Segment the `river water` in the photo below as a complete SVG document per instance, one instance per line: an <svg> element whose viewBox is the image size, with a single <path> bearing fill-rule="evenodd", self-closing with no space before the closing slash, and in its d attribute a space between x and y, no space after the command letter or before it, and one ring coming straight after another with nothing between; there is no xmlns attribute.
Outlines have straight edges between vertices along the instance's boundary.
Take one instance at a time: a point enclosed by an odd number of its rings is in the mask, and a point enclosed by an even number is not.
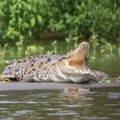
<svg viewBox="0 0 120 120"><path fill-rule="evenodd" d="M70 88L55 90L39 90L19 91L1 91L0 94L0 120L51 120L119 120L120 118L120 90L117 86L116 88L110 87L112 88L103 88L79 89L74 89Z"/></svg>

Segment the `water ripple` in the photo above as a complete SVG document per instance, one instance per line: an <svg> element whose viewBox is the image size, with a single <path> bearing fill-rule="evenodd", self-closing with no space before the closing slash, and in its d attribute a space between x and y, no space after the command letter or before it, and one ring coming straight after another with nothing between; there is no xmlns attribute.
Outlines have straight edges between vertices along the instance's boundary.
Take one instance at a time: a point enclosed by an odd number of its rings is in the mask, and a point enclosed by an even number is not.
<svg viewBox="0 0 120 120"><path fill-rule="evenodd" d="M30 119L28 120L38 119L42 119L40 120L47 119L51 120L60 119L68 119L79 120L79 119L83 120L87 119L88 120L94 120L94 119L98 120L102 120L115 119L115 120L119 119L120 113L120 108L119 110L120 103L120 99L119 101L120 95L120 90L118 89L112 88L110 89L106 88L104 89L92 89L87 93L83 94L79 93L79 90L75 89L57 90L53 90L29 91L25 91L17 92L19 91L9 92L5 92L1 94L0 99L0 120L21 120L26 119L24 120Z"/></svg>
<svg viewBox="0 0 120 120"><path fill-rule="evenodd" d="M0 101L0 104L19 104L17 103L24 104L37 104L39 102L29 101Z"/></svg>

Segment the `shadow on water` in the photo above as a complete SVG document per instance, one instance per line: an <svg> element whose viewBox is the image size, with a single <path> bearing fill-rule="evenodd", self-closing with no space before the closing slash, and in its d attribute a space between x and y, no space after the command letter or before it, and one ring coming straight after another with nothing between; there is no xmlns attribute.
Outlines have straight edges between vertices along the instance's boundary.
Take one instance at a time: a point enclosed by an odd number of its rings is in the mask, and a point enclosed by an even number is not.
<svg viewBox="0 0 120 120"><path fill-rule="evenodd" d="M45 119L53 120L57 120L55 119L62 120L64 119L69 120L79 120L77 119L84 120L100 120L102 119L107 120L109 119L118 120L120 115L120 89L118 88L104 88L100 89L96 88L86 89L81 88L79 89L65 88L67 89L59 90L43 90L23 91L8 91L0 92L0 120L20 120L27 119L31 120L35 119L40 120L47 120Z"/></svg>

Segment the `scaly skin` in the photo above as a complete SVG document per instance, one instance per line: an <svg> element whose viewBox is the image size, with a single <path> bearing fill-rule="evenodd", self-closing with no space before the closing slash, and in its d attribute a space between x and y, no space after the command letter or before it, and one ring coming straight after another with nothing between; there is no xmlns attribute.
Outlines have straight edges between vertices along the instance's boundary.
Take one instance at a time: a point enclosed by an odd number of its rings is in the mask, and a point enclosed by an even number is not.
<svg viewBox="0 0 120 120"><path fill-rule="evenodd" d="M94 71L89 69L86 63L86 58L88 54L89 50L89 43L84 41L85 42L80 43L79 45L76 49L69 52L65 55L42 55L29 57L21 60L13 61L6 61L7 66L0 77L0 79L5 78L3 79L8 79L12 80L28 82L33 81L39 82L41 81L45 81L64 82L69 82L82 83L87 82L92 80L97 81L98 81L108 76L104 73L98 71Z"/></svg>

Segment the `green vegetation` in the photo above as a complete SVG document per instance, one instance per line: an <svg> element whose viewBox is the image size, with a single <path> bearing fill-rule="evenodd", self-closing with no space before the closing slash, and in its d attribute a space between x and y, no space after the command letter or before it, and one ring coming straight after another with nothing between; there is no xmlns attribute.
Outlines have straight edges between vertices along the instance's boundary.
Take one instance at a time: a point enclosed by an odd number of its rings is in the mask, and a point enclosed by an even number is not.
<svg viewBox="0 0 120 120"><path fill-rule="evenodd" d="M68 38L66 38L64 42L63 40L62 42L58 40L52 41L46 41L39 43L39 44L35 42L28 45L25 45L23 41L17 41L14 47L10 47L10 45L6 44L2 47L1 45L0 48L0 60L2 63L4 59L17 59L32 55L43 54L61 54L65 53L70 50L77 47L78 46L80 42L78 38L79 37L75 37L70 39ZM91 37L90 42L91 47L90 52L90 60L93 61L96 59L101 57L101 60L119 60L120 56L120 48L115 45L108 42L103 41L105 40L100 40L103 42L99 43L99 39L95 38L98 37L94 35L94 36Z"/></svg>
<svg viewBox="0 0 120 120"><path fill-rule="evenodd" d="M102 38L108 41L111 41L116 42L119 40L120 36L120 22L119 24L120 18L120 1L118 0L60 0L56 2L56 0L0 0L0 41L9 40L17 41L20 40L34 40L35 38L39 38L43 33L48 32L62 32L66 34L66 37L77 36L82 39L88 39L92 36L91 35L95 34L99 37L97 38Z"/></svg>

